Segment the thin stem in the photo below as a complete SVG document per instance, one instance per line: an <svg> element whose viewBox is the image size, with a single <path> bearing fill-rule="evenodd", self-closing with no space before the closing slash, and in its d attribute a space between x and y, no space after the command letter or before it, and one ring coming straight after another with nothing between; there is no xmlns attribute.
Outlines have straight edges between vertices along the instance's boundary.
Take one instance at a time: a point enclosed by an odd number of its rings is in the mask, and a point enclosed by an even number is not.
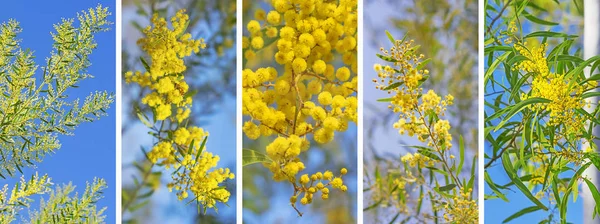
<svg viewBox="0 0 600 224"><path fill-rule="evenodd" d="M508 0L496 17L492 19L492 20L486 31L486 33L492 32L491 31L491 30L495 22L501 17L503 13L512 1L513 0Z"/></svg>

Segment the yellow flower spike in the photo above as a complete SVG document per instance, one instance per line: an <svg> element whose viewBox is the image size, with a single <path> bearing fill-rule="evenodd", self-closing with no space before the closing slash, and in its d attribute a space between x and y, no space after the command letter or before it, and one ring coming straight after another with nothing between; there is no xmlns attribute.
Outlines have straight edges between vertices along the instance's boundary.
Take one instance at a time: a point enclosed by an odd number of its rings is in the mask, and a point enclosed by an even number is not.
<svg viewBox="0 0 600 224"><path fill-rule="evenodd" d="M155 119L159 121L169 121L178 126L168 131L167 140L161 140L148 154L148 158L154 163L165 165L166 169L175 168L175 172L171 174L172 181L167 184L169 191L175 190L179 200L183 200L189 197L189 192L204 208L214 208L217 202L227 203L231 193L222 187L223 182L228 179L232 179L236 176L227 169L217 168L219 157L202 148L208 135L201 127L183 125L184 121L190 116L192 104L192 97L184 97L189 90L189 86L184 79L186 68L183 58L191 55L206 47L203 39L194 39L191 34L186 32L189 17L185 14L185 10L180 10L169 20L170 26L165 18L154 15L150 26L143 30L144 36L138 42L143 51L149 56L150 60L142 61L146 68L147 72L126 72L125 76L127 83L134 83L144 87L148 87L151 91L142 99L142 103L152 108L155 113ZM250 131L256 132L256 128L251 128Z"/></svg>

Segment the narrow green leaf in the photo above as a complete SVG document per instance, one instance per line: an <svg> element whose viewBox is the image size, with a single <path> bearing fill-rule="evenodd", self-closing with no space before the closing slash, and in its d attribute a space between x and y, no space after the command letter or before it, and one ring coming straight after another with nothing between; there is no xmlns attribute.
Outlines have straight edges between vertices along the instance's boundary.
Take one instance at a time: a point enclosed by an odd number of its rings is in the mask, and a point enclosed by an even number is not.
<svg viewBox="0 0 600 224"><path fill-rule="evenodd" d="M516 114L522 110L527 106L531 104L542 103L546 103L550 102L550 100L542 98L537 97L535 98L530 98L526 100L520 102L515 105L510 107L510 110L506 115L502 121L498 124L494 130L494 131L498 131L501 128Z"/></svg>
<svg viewBox="0 0 600 224"><path fill-rule="evenodd" d="M438 190L442 192L449 191L455 188L456 186L456 184L447 184L449 185L439 187Z"/></svg>
<svg viewBox="0 0 600 224"><path fill-rule="evenodd" d="M389 31L386 30L385 32L388 38L392 44L393 45L395 45L395 40Z"/></svg>
<svg viewBox="0 0 600 224"><path fill-rule="evenodd" d="M462 168L464 163L465 155L465 151L464 140L462 135L460 135L459 138L459 163L458 167L456 171L457 176L462 172Z"/></svg>
<svg viewBox="0 0 600 224"><path fill-rule="evenodd" d="M257 163L270 162L271 160L269 157L255 150L247 149L243 149L242 160L242 166L244 166Z"/></svg>
<svg viewBox="0 0 600 224"><path fill-rule="evenodd" d="M596 213L600 214L600 194L597 187L590 181L588 179L584 178L584 180L586 183L594 199L596 206Z"/></svg>
<svg viewBox="0 0 600 224"><path fill-rule="evenodd" d="M546 211L549 209L533 195L531 193L524 183L521 181L513 167L508 153L504 153L502 156L502 160L503 166L507 174L516 187L529 199L535 204L542 209Z"/></svg>
<svg viewBox="0 0 600 224"><path fill-rule="evenodd" d="M507 223L512 220L517 218L523 215L537 211L541 209L540 207L536 206L532 206L523 209L515 213L504 220L503 223Z"/></svg>
<svg viewBox="0 0 600 224"><path fill-rule="evenodd" d="M401 81L402 82L397 82L390 85L383 89L384 90L391 90L396 88L405 83Z"/></svg>
<svg viewBox="0 0 600 224"><path fill-rule="evenodd" d="M380 98L382 99L377 99L378 102L390 102L394 99L392 98Z"/></svg>

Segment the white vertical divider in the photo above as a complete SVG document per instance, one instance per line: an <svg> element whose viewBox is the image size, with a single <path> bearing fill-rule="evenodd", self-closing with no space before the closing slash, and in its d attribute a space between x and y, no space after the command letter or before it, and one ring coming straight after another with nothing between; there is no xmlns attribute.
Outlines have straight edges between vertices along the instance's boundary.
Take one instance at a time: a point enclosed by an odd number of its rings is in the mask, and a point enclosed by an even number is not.
<svg viewBox="0 0 600 224"><path fill-rule="evenodd" d="M122 71L121 64L122 60L121 56L122 44L122 8L122 4L121 0L115 0L115 34L116 32L115 41L115 58L116 62L115 66L116 78L116 92L115 123L116 121L115 130L116 139L115 154L115 165L116 173L114 182L116 186L115 212L115 223L121 223L122 221L121 213L122 205L121 207L122 189L122 172L121 168L122 144L121 126L122 118L122 87L121 83L122 77Z"/></svg>
<svg viewBox="0 0 600 224"><path fill-rule="evenodd" d="M242 67L243 53L241 45L242 45L242 35L243 27L242 14L243 0L236 0L236 75L236 174L236 224L242 224L243 218L242 220L243 208L242 204L243 202L243 195L242 177L243 173L242 168L242 128L242 89Z"/></svg>
<svg viewBox="0 0 600 224"><path fill-rule="evenodd" d="M585 60L600 54L600 1L596 0L584 0L584 30L583 34L584 40L583 46L584 56ZM600 223L600 218L598 214L594 220L592 217L596 205L593 197L589 189L586 184L581 185L583 202L583 219L585 224ZM600 172L593 165L584 172L583 176L586 176L596 186L600 186ZM598 97L592 97L587 100L592 103L592 108L584 108L591 113L597 107L600 100ZM590 71L590 68L586 68L584 73L589 77L596 71ZM596 128L593 132L593 136L600 136L600 128ZM585 147L589 147L589 143L583 146ZM594 142L598 145L600 141Z"/></svg>
<svg viewBox="0 0 600 224"><path fill-rule="evenodd" d="M484 135L484 99L484 93L485 89L484 82L484 61L485 19L484 20L485 12L485 0L479 0L478 3L478 75L478 168L478 195L479 223L484 223L485 218L484 215L484 209L485 205L484 196L485 191L484 176L485 169L484 168L484 150L485 146Z"/></svg>
<svg viewBox="0 0 600 224"><path fill-rule="evenodd" d="M357 223L363 223L363 207L364 209L363 200L363 173L364 175L363 162L363 131L364 121L363 117L364 105L363 106L364 98L363 84L364 78L363 50L364 48L363 29L364 13L363 0L358 0L358 28L357 59L358 87L358 91L357 95L358 99L357 140L357 171L356 169L357 177Z"/></svg>

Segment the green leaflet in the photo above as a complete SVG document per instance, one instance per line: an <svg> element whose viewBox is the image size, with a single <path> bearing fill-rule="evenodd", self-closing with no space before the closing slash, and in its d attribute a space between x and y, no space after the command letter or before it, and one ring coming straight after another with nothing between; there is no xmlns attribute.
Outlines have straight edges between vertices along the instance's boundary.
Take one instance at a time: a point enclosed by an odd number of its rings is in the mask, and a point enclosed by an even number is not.
<svg viewBox="0 0 600 224"><path fill-rule="evenodd" d="M535 196L533 196L529 190L523 183L514 169L510 160L510 157L508 153L504 153L502 156L502 163L507 174L511 180L520 191L529 199L541 209L546 210L547 212L548 208L545 205L538 200Z"/></svg>
<svg viewBox="0 0 600 224"><path fill-rule="evenodd" d="M251 165L251 164L267 162L271 162L272 160L265 155L255 150L247 149L243 149L242 158L242 166Z"/></svg>

